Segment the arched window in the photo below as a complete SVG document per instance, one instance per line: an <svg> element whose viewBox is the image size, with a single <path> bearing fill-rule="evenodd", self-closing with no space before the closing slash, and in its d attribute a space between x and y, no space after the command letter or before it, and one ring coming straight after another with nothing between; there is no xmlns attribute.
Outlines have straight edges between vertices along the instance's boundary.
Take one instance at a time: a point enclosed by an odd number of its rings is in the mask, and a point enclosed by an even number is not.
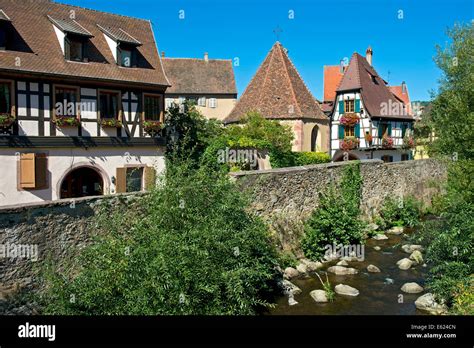
<svg viewBox="0 0 474 348"><path fill-rule="evenodd" d="M311 151L316 151L317 147L317 143L318 131L318 126L314 126L312 130L311 137Z"/></svg>
<svg viewBox="0 0 474 348"><path fill-rule="evenodd" d="M88 167L80 167L73 170L66 175L61 185L60 198L75 198L79 197L103 195L104 190L103 185L103 180L99 172L92 168Z"/></svg>

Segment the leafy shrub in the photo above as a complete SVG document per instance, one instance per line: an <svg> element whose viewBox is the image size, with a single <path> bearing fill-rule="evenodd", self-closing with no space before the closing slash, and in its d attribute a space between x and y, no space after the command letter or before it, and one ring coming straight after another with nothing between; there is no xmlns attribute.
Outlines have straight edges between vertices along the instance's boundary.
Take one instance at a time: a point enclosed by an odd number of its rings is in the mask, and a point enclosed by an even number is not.
<svg viewBox="0 0 474 348"><path fill-rule="evenodd" d="M466 315L474 315L474 275L472 273L467 281L458 283L455 290L454 294L452 312L453 314Z"/></svg>
<svg viewBox="0 0 474 348"><path fill-rule="evenodd" d="M361 192L361 181L359 163L347 165L340 186L341 190L337 192L333 184L325 194L320 194L320 200L319 205L305 224L305 235L302 240L302 247L306 257L316 260L320 258L324 255L326 245L339 244L345 245L362 243L365 224L359 217L360 213L359 209Z"/></svg>
<svg viewBox="0 0 474 348"><path fill-rule="evenodd" d="M386 229L395 226L403 226L414 227L419 223L422 212L422 204L413 197L409 196L399 200L390 197L386 199L383 206L380 211L380 217L377 221L381 228Z"/></svg>
<svg viewBox="0 0 474 348"><path fill-rule="evenodd" d="M295 163L297 166L301 166L315 164L327 163L331 161L331 158L327 153L323 152L297 152L293 153L295 157Z"/></svg>
<svg viewBox="0 0 474 348"><path fill-rule="evenodd" d="M267 228L259 217L249 212L247 199L223 174L215 174L206 168L194 171L181 167L167 167L167 177L155 191L143 197L138 206L131 210L111 212L106 208L96 221L100 232L95 242L83 250L79 258L73 259L69 267L61 272L52 264L45 274L45 290L41 298L45 314L92 314L119 315L227 314L253 314L268 304L264 299L273 292L276 275L277 255L270 242Z"/></svg>

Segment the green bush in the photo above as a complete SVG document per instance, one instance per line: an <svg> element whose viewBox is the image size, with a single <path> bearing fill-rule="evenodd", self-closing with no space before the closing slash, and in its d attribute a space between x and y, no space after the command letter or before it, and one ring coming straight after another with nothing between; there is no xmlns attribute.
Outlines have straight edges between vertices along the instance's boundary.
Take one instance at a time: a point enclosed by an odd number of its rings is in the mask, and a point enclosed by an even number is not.
<svg viewBox="0 0 474 348"><path fill-rule="evenodd" d="M398 200L390 197L386 199L380 211L380 218L376 221L382 229L387 229L396 226L401 226L414 227L419 223L422 212L422 204L413 197L408 196Z"/></svg>
<svg viewBox="0 0 474 348"><path fill-rule="evenodd" d="M305 234L302 240L302 247L306 257L316 260L320 259L324 255L326 245L341 244L346 245L359 244L363 242L363 233L365 224L360 218L360 212L359 208L361 193L361 181L359 163L349 165L345 170L338 192L332 184L326 194L320 194L320 200L319 205L305 224Z"/></svg>
<svg viewBox="0 0 474 348"><path fill-rule="evenodd" d="M45 273L45 289L39 301L44 305L44 314L164 315L187 314L217 315L224 314L253 314L269 304L265 300L273 291L277 274L276 268L278 256L272 246L267 228L262 221L248 209L249 200L228 180L227 175L215 174L207 168L191 171L182 167L168 167L166 179L155 191L143 197L133 209L111 212L106 208L96 221L99 231L97 239L91 246L85 248L78 259L72 258L70 266L60 271L53 263Z"/></svg>
<svg viewBox="0 0 474 348"><path fill-rule="evenodd" d="M301 166L315 164L327 163L331 161L331 158L327 153L323 152L296 152L294 153L295 159L295 163L297 166Z"/></svg>

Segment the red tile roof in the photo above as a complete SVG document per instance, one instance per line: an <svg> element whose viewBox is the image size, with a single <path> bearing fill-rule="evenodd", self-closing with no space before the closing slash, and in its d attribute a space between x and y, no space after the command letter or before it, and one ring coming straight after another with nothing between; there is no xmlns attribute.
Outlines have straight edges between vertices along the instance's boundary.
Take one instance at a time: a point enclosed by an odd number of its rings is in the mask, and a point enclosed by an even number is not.
<svg viewBox="0 0 474 348"><path fill-rule="evenodd" d="M344 74L341 70L341 66L337 65L338 66L324 66L324 92L323 101L334 101L336 95L336 91L342 78Z"/></svg>
<svg viewBox="0 0 474 348"><path fill-rule="evenodd" d="M0 71L25 72L59 76L65 78L103 80L165 86L169 85L162 67L150 22L145 20L96 11L79 7L61 4L45 0L0 0L0 9L7 13L11 20L11 24L18 34L14 44L16 50L7 50L0 53ZM48 15L57 20L71 20L70 14L74 14L74 21L94 37L90 38L88 50L89 63L66 61L54 30L53 23L48 19ZM120 28L144 45L137 48L140 59L140 63L138 67L127 68L118 66L102 32L96 24L106 27ZM14 64L18 61L22 63L18 66Z"/></svg>
<svg viewBox="0 0 474 348"><path fill-rule="evenodd" d="M354 53L345 72L339 87L337 88L337 92L342 92L354 90L360 90L362 100L364 105L370 116L393 118L411 119L411 116L401 114L399 115L391 114L390 109L388 114L383 113L382 103L389 105L393 105L401 102L394 95L386 85L386 83L364 57L357 53Z"/></svg>
<svg viewBox="0 0 474 348"><path fill-rule="evenodd" d="M286 51L280 43L276 42L259 68L232 111L224 121L226 123L238 122L247 112L254 111L260 112L265 118L272 119L297 119L306 118L327 120L327 117L322 112L318 103L304 83L301 77L287 55Z"/></svg>
<svg viewBox="0 0 474 348"><path fill-rule="evenodd" d="M166 93L181 94L237 94L237 91L232 63L232 60L224 60L208 59L206 62L204 59L184 58L162 58L162 62L167 76L172 86L166 90Z"/></svg>

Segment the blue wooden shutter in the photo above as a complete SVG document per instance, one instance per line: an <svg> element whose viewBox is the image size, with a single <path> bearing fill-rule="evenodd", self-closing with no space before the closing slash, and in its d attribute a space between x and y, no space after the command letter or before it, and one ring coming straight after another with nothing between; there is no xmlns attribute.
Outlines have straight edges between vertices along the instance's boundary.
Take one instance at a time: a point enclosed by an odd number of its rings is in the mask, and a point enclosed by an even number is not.
<svg viewBox="0 0 474 348"><path fill-rule="evenodd" d="M406 133L407 128L407 124L406 123L402 123L401 129L402 131L402 137L403 139Z"/></svg>
<svg viewBox="0 0 474 348"><path fill-rule="evenodd" d="M356 134L354 134L356 138L359 138L360 136L360 124L358 123L356 124L355 125L355 131L354 133Z"/></svg>
<svg viewBox="0 0 474 348"><path fill-rule="evenodd" d="M380 138L380 140L383 136L383 127L382 122L379 122L378 125L378 138Z"/></svg>
<svg viewBox="0 0 474 348"><path fill-rule="evenodd" d="M392 135L392 123L390 122L389 121L387 130L388 136L390 136Z"/></svg>
<svg viewBox="0 0 474 348"><path fill-rule="evenodd" d="M339 101L339 114L344 114L344 101Z"/></svg>
<svg viewBox="0 0 474 348"><path fill-rule="evenodd" d="M360 112L360 99L356 99L355 102L355 112L358 113Z"/></svg>
<svg viewBox="0 0 474 348"><path fill-rule="evenodd" d="M344 139L344 127L343 125L339 125L339 129L338 136L339 134L338 138L340 139Z"/></svg>

